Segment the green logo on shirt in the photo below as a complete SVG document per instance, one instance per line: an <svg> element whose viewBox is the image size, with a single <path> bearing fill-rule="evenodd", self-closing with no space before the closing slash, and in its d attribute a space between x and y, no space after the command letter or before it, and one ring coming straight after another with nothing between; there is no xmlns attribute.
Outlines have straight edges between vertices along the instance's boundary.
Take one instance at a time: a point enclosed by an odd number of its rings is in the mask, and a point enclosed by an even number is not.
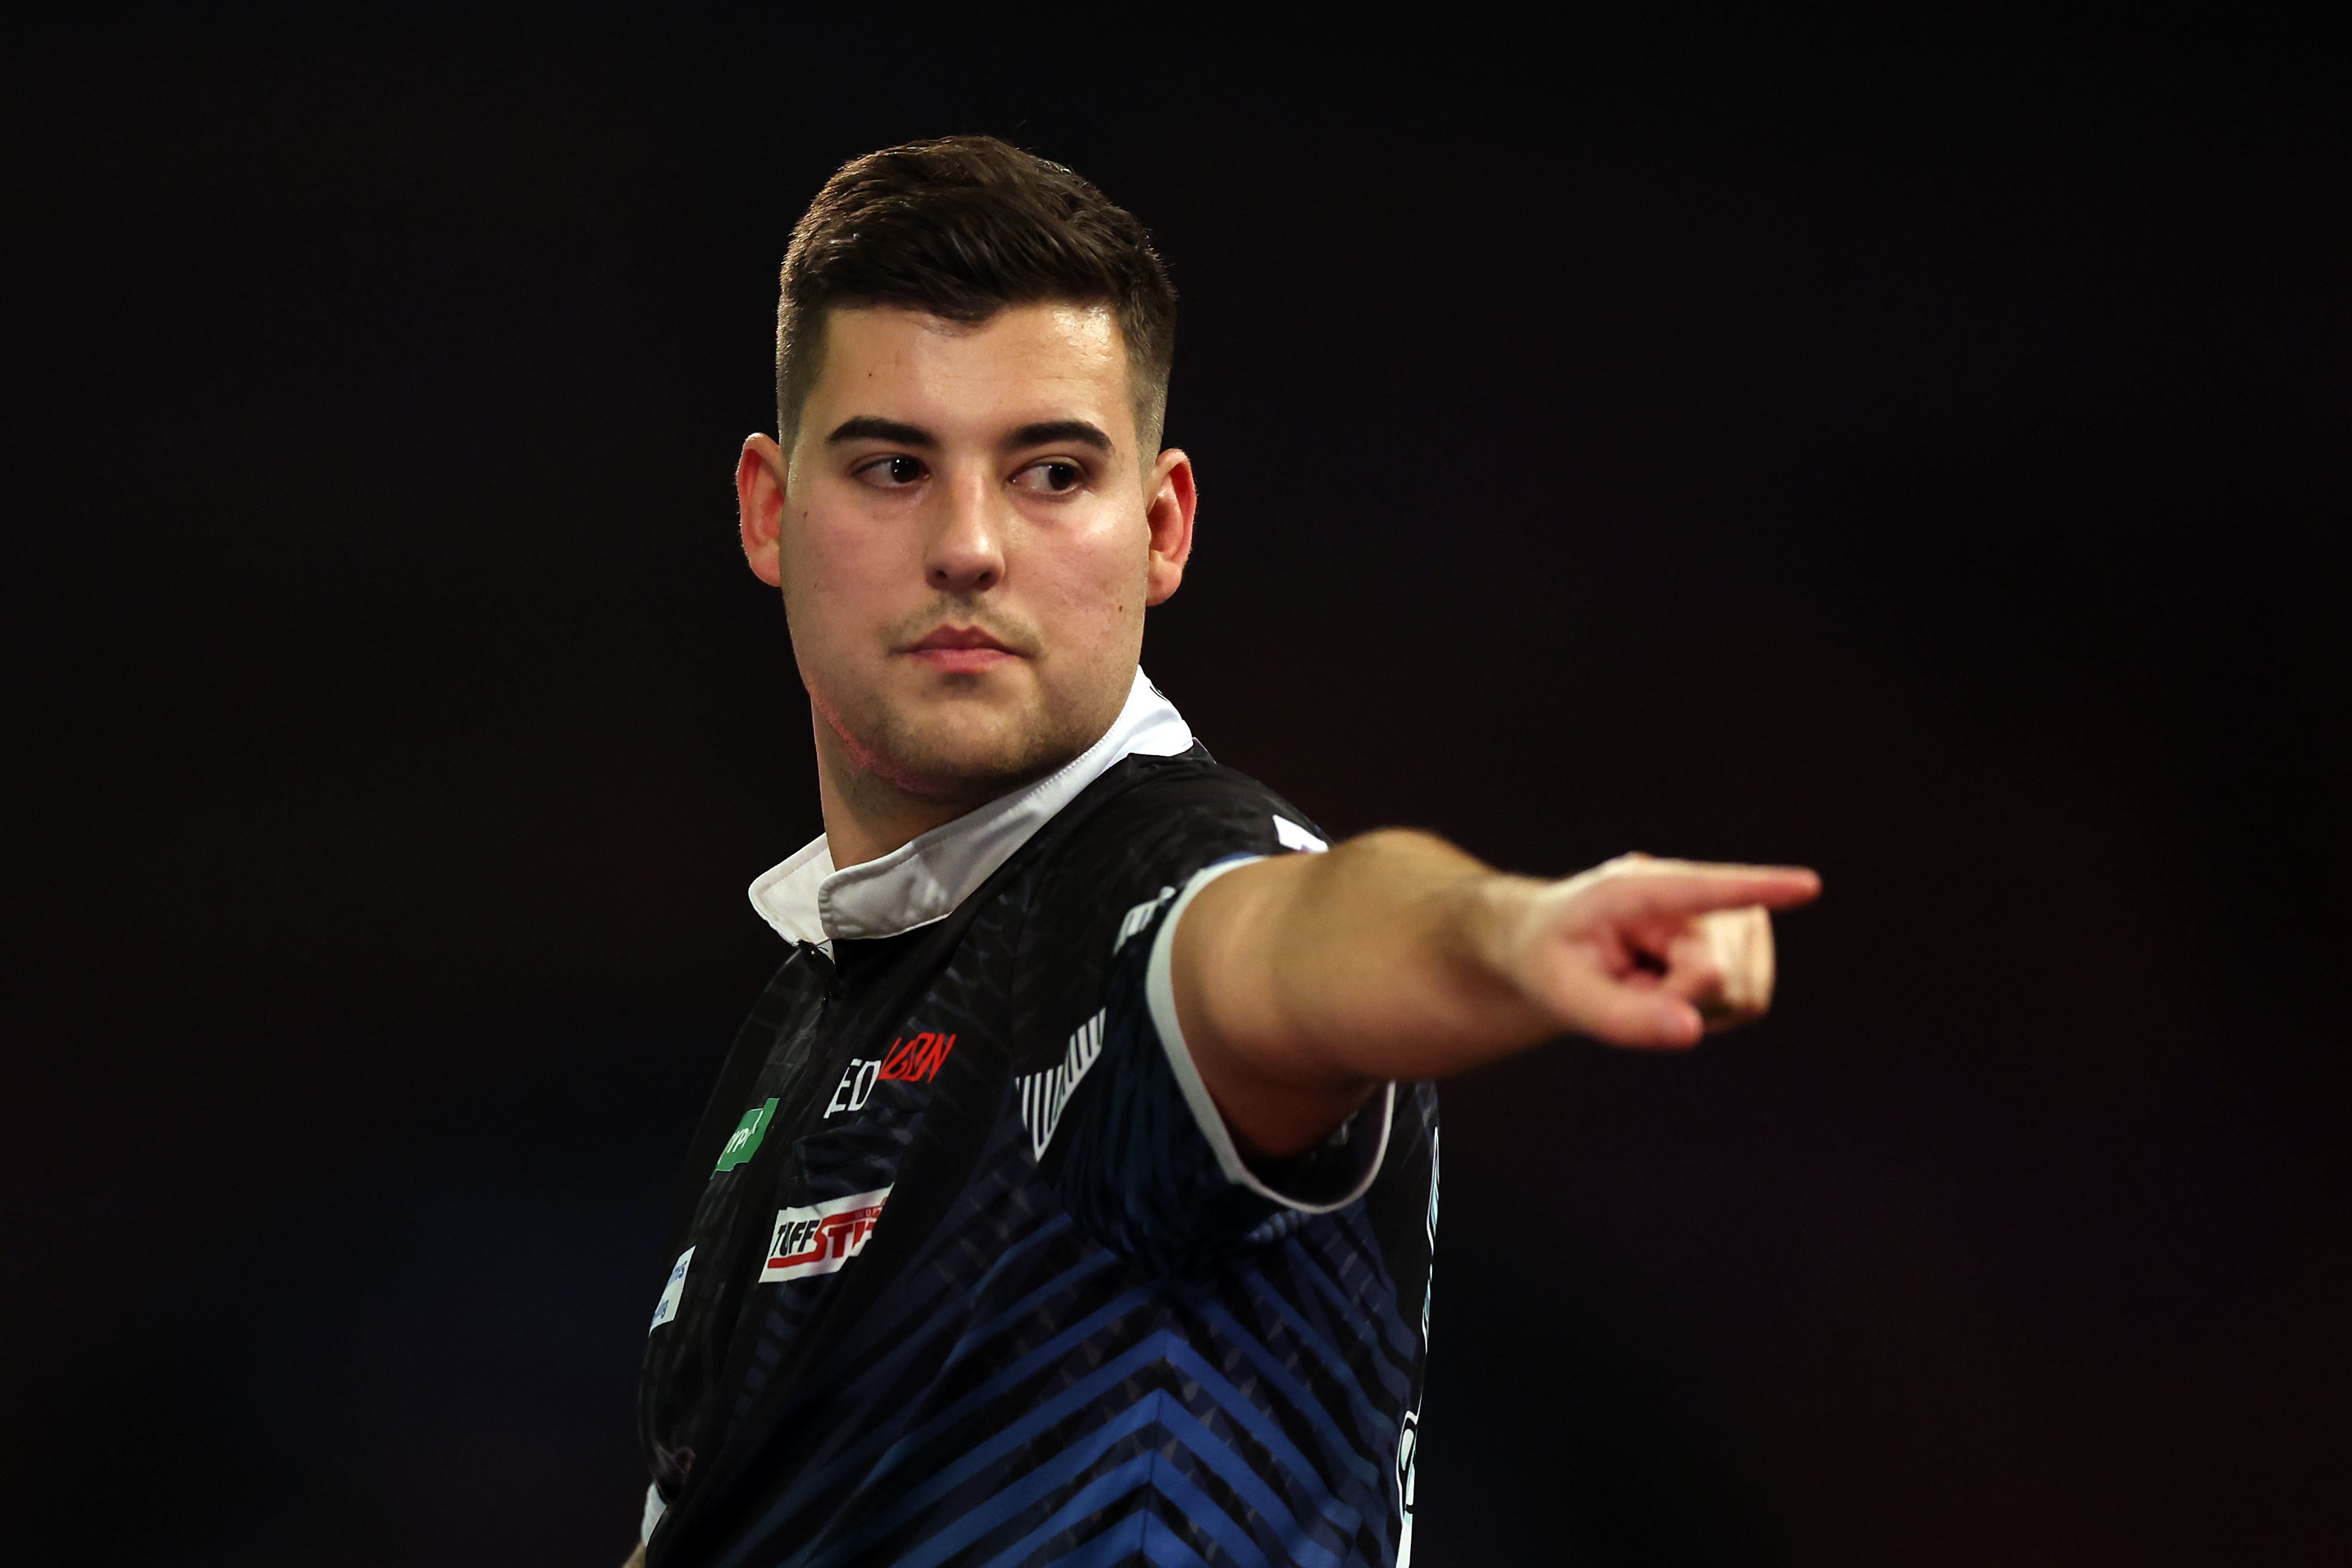
<svg viewBox="0 0 2352 1568"><path fill-rule="evenodd" d="M776 1099L771 1097L763 1105L746 1111L738 1126L722 1148L712 1174L732 1170L750 1161L760 1148L778 1102Z"/></svg>

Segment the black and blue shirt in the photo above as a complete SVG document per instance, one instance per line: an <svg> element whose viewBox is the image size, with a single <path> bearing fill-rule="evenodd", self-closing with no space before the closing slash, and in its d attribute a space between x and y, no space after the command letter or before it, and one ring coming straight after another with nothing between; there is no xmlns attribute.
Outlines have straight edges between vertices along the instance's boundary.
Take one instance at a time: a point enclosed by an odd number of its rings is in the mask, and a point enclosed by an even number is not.
<svg viewBox="0 0 2352 1568"><path fill-rule="evenodd" d="M694 1145L646 1354L639 1419L651 1470L647 1548L653 1568L845 1568L851 1564L1287 1564L1323 1568L1407 1563L1437 1190L1436 1097L1428 1084L1387 1086L1318 1150L1274 1168L1244 1162L1186 1053L1167 985L1169 941L1186 902L1204 881L1251 858L1323 847L1309 820L1255 782L1214 763L1139 672L1125 711L1098 744L1055 775L846 872L834 871L821 839L753 884L753 902L793 945L734 1046Z"/></svg>

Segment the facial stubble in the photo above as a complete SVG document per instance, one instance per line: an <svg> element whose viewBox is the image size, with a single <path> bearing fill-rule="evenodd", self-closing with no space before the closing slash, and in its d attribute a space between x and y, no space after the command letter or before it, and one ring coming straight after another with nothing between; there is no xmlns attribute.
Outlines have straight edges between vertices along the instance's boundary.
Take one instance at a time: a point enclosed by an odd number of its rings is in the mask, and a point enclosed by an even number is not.
<svg viewBox="0 0 2352 1568"><path fill-rule="evenodd" d="M1019 680L994 674L917 674L918 691L908 692L899 684L909 672L899 669L844 697L827 693L825 682L803 679L819 721L833 731L850 767L839 785L853 795L887 792L970 809L1040 779L1069 762L1099 737L1117 712L1056 712L1048 684L1037 677L1043 640L1033 628L969 603L942 602L903 618L883 633L886 668L908 657L899 651L943 623L979 627L1030 665Z"/></svg>

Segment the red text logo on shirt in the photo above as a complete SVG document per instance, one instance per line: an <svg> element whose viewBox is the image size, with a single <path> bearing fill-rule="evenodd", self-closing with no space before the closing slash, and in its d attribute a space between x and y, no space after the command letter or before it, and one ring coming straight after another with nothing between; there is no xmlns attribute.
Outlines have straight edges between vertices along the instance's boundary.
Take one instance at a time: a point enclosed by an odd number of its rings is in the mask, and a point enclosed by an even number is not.
<svg viewBox="0 0 2352 1568"><path fill-rule="evenodd" d="M924 1031L907 1040L896 1040L883 1059L879 1075L881 1081L929 1082L935 1077L955 1043L955 1035Z"/></svg>
<svg viewBox="0 0 2352 1568"><path fill-rule="evenodd" d="M760 1283L771 1283L836 1272L864 1249L892 1188L886 1188L778 1212Z"/></svg>
<svg viewBox="0 0 2352 1568"><path fill-rule="evenodd" d="M828 1119L838 1113L862 1111L877 1081L930 1082L955 1045L956 1035L925 1031L910 1038L896 1039L881 1059L851 1058L824 1114Z"/></svg>

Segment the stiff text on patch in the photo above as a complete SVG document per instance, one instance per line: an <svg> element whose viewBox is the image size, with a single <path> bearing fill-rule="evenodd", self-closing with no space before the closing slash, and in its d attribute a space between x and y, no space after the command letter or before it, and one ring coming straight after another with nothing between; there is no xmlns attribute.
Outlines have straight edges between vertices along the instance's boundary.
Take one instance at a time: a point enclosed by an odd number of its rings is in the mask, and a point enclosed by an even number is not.
<svg viewBox="0 0 2352 1568"><path fill-rule="evenodd" d="M886 1188L778 1212L760 1283L770 1283L834 1273L862 1251L892 1189Z"/></svg>

